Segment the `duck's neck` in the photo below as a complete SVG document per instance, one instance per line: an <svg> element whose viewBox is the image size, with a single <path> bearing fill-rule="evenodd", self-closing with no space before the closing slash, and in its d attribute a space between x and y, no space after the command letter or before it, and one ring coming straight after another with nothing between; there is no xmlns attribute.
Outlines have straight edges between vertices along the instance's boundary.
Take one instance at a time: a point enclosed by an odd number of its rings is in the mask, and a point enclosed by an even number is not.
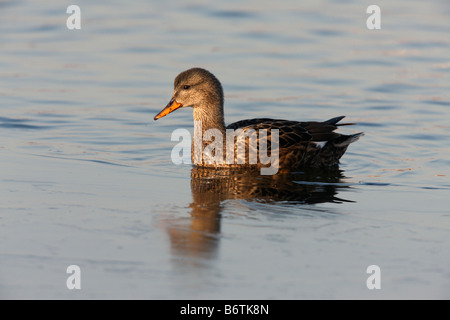
<svg viewBox="0 0 450 320"><path fill-rule="evenodd" d="M207 146L211 143L212 136L214 136L214 141L221 136L223 144L222 145L225 149L225 144L223 141L225 140L226 134L222 104L194 107L193 118L194 116L194 137L192 141L191 157L194 164L200 164L209 161L204 157L203 152Z"/></svg>
<svg viewBox="0 0 450 320"><path fill-rule="evenodd" d="M213 106L203 106L194 108L193 115L194 120L195 124L194 130L194 134L200 134L201 129L201 137L208 129L216 129L220 131L225 136L225 124L224 120L223 107L221 103L217 103L217 105Z"/></svg>

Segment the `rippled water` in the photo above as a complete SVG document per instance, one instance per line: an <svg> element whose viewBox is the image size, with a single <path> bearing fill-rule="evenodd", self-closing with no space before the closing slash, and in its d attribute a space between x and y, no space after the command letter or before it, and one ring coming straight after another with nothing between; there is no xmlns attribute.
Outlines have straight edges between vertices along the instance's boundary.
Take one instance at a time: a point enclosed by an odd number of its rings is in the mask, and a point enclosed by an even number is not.
<svg viewBox="0 0 450 320"><path fill-rule="evenodd" d="M0 9L0 298L180 298L211 299L286 298L450 298L449 144L450 6L446 1L377 1L382 11L381 30L367 30L367 1L316 1L308 5L294 1L223 2L183 1L109 1L107 5L78 0L82 17L82 30L70 31L66 28L66 8L72 3L1 0ZM225 114L228 123L247 118L268 117L304 120L324 120L341 115L358 125L339 129L346 133L365 131L365 136L349 148L338 171L329 173L309 172L263 178L246 173L213 172L174 165L170 159L172 131L177 128L193 128L190 110L180 110L154 123L153 117L171 98L173 79L179 72L193 66L208 68L223 82L226 103ZM80 266L82 290L68 290L66 267L73 264ZM376 264L381 268L381 290L368 290L366 267Z"/></svg>

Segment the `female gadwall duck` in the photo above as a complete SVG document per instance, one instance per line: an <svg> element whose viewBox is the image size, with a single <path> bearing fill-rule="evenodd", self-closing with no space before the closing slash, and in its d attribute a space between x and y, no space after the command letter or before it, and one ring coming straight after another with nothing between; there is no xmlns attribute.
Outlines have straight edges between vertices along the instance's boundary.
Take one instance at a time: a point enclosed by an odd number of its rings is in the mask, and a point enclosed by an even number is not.
<svg viewBox="0 0 450 320"><path fill-rule="evenodd" d="M181 73L175 78L173 96L168 105L153 119L156 120L182 107L193 107L193 117L195 122L193 142L191 152L192 162L197 165L208 166L236 166L249 165L253 167L269 167L267 159L263 163L261 148L266 148L272 155L277 150L276 168L285 171L291 171L307 167L320 168L332 167L338 164L340 159L345 152L349 144L358 140L363 133L345 135L334 132L338 126L351 124L337 124L344 116L336 117L323 122L303 122L262 118L243 120L225 126L223 109L224 99L222 85L214 75L205 69L197 68L192 68ZM235 153L231 163L229 159L225 160L225 155L230 152L225 145L233 144L231 151L238 151L238 137L244 135L244 144L248 153L244 152L244 158L240 158L239 152ZM256 153L259 157L251 158L252 145L250 135L245 136L246 132L258 133L255 135L257 142ZM204 150L208 149L216 162L211 162L205 155L198 157L193 150ZM220 134L220 145L223 149L215 147L211 153L211 145L216 142ZM214 140L210 137L204 138L211 129L215 130ZM227 135L234 130L240 132L229 140ZM194 145L197 136L201 139L201 149ZM261 144L262 138L266 139L265 143ZM219 155L220 160L216 161Z"/></svg>

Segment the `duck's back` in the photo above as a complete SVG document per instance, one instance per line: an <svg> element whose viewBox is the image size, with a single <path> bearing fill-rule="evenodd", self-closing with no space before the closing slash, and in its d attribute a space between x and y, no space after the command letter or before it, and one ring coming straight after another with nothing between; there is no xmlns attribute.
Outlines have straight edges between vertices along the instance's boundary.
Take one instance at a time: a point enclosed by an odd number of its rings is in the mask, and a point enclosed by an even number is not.
<svg viewBox="0 0 450 320"><path fill-rule="evenodd" d="M300 122L296 121L262 118L243 120L228 125L226 129L241 130L244 132L251 130L257 131L257 139L260 140L260 130L267 130L267 152L271 153L271 141L272 137L271 130L277 129L279 137L279 165L280 169L286 168L293 169L299 169L305 167L330 167L338 164L340 159L345 152L349 144L359 139L364 133L359 133L351 135L345 135L334 132L339 126L351 124L339 124L337 123L345 117L341 116L322 122ZM252 146L248 139L244 139L246 150L251 150ZM248 155L246 160L248 163Z"/></svg>

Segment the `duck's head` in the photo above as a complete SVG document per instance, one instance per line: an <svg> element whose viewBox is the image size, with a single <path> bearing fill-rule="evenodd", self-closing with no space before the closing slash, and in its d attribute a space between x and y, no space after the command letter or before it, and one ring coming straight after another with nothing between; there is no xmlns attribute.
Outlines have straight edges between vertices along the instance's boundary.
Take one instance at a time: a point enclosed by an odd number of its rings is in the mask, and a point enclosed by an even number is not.
<svg viewBox="0 0 450 320"><path fill-rule="evenodd" d="M174 111L182 107L194 107L194 114L210 114L212 117L216 113L223 115L223 89L218 79L213 74L206 70L201 68L193 68L182 72L174 79L174 89L172 98L164 109L154 117L154 120L161 118Z"/></svg>

